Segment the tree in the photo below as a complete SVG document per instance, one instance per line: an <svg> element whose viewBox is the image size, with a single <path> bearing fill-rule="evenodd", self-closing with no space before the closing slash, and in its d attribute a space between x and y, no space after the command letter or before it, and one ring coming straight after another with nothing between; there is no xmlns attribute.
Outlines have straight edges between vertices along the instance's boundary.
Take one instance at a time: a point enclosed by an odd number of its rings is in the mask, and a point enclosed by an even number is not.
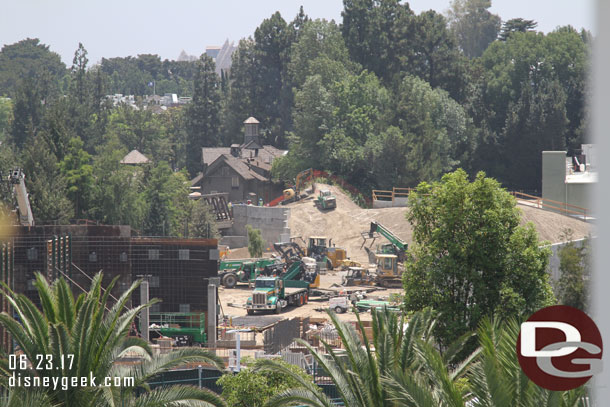
<svg viewBox="0 0 610 407"><path fill-rule="evenodd" d="M342 12L343 23L341 29L351 59L374 73L387 84L399 73L399 60L403 55L400 40L403 34L400 28L410 23L413 13L406 2L403 6L398 0L343 0L344 8Z"/></svg>
<svg viewBox="0 0 610 407"><path fill-rule="evenodd" d="M410 257L405 264L404 284L405 292L405 305L408 311L432 307L440 313L436 335L442 346L447 346L466 332L475 329L483 317L499 313L503 316L518 315L532 312L555 301L546 272L551 249L541 247L533 225L519 226L520 217L514 198L494 180L486 177L484 173L478 173L474 181L469 183L467 175L462 169L443 176L441 182L421 183L409 197L410 206L406 216L413 227L414 244L410 247Z"/></svg>
<svg viewBox="0 0 610 407"><path fill-rule="evenodd" d="M271 397L288 389L300 387L300 383L284 373L280 371L274 371L262 370L256 369L261 365L260 361L247 360L241 362L247 366L241 369L239 373L235 374L225 374L216 382L223 387L222 395L229 407L247 406L252 407L262 407ZM312 383L312 378L299 367L280 360L279 359L276 363L308 383Z"/></svg>
<svg viewBox="0 0 610 407"><path fill-rule="evenodd" d="M264 250L264 241L262 237L261 230L253 228L249 225L245 225L247 226L248 244L248 249L250 256L254 258L261 258Z"/></svg>
<svg viewBox="0 0 610 407"><path fill-rule="evenodd" d="M60 171L58 161L43 137L38 136L24 148L22 153L23 159L23 165L30 202L35 221L39 224L51 223L62 224L68 224L70 219L74 217L74 207L67 195L68 183L65 177Z"/></svg>
<svg viewBox="0 0 610 407"><path fill-rule="evenodd" d="M219 234L214 214L210 206L202 199L201 199L193 203L192 207L192 211L190 215L189 230L189 237L213 238L217 238Z"/></svg>
<svg viewBox="0 0 610 407"><path fill-rule="evenodd" d="M51 93L56 93L59 81L66 74L66 67L57 53L50 51L49 46L41 43L39 39L35 39L28 38L13 44L4 45L0 51L0 96L4 96L15 97L18 88L21 81L28 78L40 81L44 75L48 77L53 89Z"/></svg>
<svg viewBox="0 0 610 407"><path fill-rule="evenodd" d="M147 211L144 218L143 230L146 235L155 236L184 236L190 212L190 202L188 196L189 191L187 185L188 181L185 172L173 172L167 162L162 161L148 171L143 181L145 186L144 195L147 205Z"/></svg>
<svg viewBox="0 0 610 407"><path fill-rule="evenodd" d="M0 97L0 141L5 142L7 141L12 122L12 111L13 109L11 99L2 97Z"/></svg>
<svg viewBox="0 0 610 407"><path fill-rule="evenodd" d="M119 163L128 151L114 137L99 149L93 163L93 173L94 181L91 188L91 207L90 211L92 218L108 224L130 225L135 229L141 228L147 206L142 192L143 188L142 183L143 174L141 169L132 166Z"/></svg>
<svg viewBox="0 0 610 407"><path fill-rule="evenodd" d="M93 168L91 164L91 155L83 150L83 142L79 137L75 137L70 140L66 156L59 164L60 171L67 181L68 189L68 196L74 205L76 218L80 218L87 213L91 187L93 180Z"/></svg>
<svg viewBox="0 0 610 407"><path fill-rule="evenodd" d="M13 106L13 116L11 132L12 136L12 140L17 147L20 148L32 141L35 136L41 127L44 110L43 100L45 96L40 84L33 79L26 77L21 81L19 86L16 91L15 100Z"/></svg>
<svg viewBox="0 0 610 407"><path fill-rule="evenodd" d="M565 236L568 241L564 246L559 249L558 254L560 261L559 269L560 271L560 277L557 286L557 295L559 303L577 308L586 311L590 300L590 291L589 284L591 273L591 245L588 238L580 244L572 240L572 234L569 233Z"/></svg>
<svg viewBox="0 0 610 407"><path fill-rule="evenodd" d="M448 20L450 29L456 38L458 44L466 56L471 58L478 57L484 52L488 45L496 39L501 25L501 20L499 16L491 13L487 10L491 7L491 0L454 0L451 4L448 13Z"/></svg>
<svg viewBox="0 0 610 407"><path fill-rule="evenodd" d="M76 378L92 376L100 380L105 377L134 377L134 387L72 386L45 389L45 394L28 395L30 388L14 387L9 389L12 398L30 398L58 407L93 405L103 407L109 406L175 405L198 406L202 405L225 406L223 400L212 392L189 386L175 386L160 388L151 391L147 384L154 376L186 363L206 363L221 369L223 365L222 360L205 350L194 348L186 349L154 358L149 344L140 338L128 336L134 320L140 311L151 306L155 301L131 309L126 306L141 281L134 282L113 305L109 300L109 295L118 280L118 275L106 288L102 295L102 273L95 274L89 291L75 298L70 286L62 277L49 284L43 274L37 273L35 284L41 303L40 310L24 295L14 293L4 282L1 290L3 296L11 305L14 314L0 313L0 323L10 334L28 360L34 363L40 355L49 355L59 367L59 361L67 361L58 369L39 370L25 369L20 371L22 377L39 376L61 382L63 378ZM8 355L4 354L0 358L0 385L8 389L8 378L16 371L9 369ZM140 361L135 367L115 363L127 354L138 354ZM71 362L67 355L73 355Z"/></svg>
<svg viewBox="0 0 610 407"><path fill-rule="evenodd" d="M220 97L220 92L218 80L218 76L215 72L215 65L211 57L203 53L198 62L196 75L194 81L194 91L192 103L188 107L185 113L185 123L187 135L186 156L186 167L191 177L196 176L201 170L201 147L217 146L218 140Z"/></svg>
<svg viewBox="0 0 610 407"><path fill-rule="evenodd" d="M509 38L511 34L518 32L533 32L536 27L537 27L538 23L533 20L526 20L522 18L515 18L504 22L502 27L502 31L499 36L500 41L505 41Z"/></svg>

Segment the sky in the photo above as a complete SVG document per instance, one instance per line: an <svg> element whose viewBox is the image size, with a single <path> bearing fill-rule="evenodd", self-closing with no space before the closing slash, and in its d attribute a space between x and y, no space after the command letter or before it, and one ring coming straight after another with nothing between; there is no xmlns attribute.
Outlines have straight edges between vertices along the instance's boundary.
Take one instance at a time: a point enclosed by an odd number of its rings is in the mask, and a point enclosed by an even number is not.
<svg viewBox="0 0 610 407"><path fill-rule="evenodd" d="M104 57L122 57L147 53L160 55L162 59L176 59L183 49L190 55L200 55L208 45L221 45L227 39L237 43L239 39L253 35L255 28L277 10L290 22L298 12L301 4L310 17L341 21L342 0L178 0L172 2L157 0L53 0L6 0L0 12L0 46L11 44L26 38L38 38L61 56L64 63L71 65L74 52L81 41L87 50L90 63L97 63ZM578 29L585 28L594 32L593 0L492 0L491 11L499 15L504 20L517 17L536 20L540 31L549 32L558 26L570 24ZM450 0L411 0L409 5L417 13L431 9L443 13L449 8Z"/></svg>

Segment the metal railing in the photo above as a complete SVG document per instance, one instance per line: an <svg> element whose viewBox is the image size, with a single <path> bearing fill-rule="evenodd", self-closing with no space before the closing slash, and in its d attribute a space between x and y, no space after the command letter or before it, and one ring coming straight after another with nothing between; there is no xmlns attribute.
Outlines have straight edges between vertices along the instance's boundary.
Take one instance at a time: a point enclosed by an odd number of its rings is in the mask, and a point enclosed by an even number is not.
<svg viewBox="0 0 610 407"><path fill-rule="evenodd" d="M544 198L516 191L512 191L510 194L520 201L527 201L528 204L540 209L546 209L556 211L569 216L574 216L585 221L589 218L591 218L590 212L585 208L567 203Z"/></svg>

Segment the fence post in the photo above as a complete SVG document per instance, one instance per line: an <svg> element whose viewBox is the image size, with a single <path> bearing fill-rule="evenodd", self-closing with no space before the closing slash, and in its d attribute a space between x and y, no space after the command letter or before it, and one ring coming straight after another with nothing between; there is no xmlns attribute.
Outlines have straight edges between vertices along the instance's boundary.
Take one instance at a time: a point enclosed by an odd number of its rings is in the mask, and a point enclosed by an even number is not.
<svg viewBox="0 0 610 407"><path fill-rule="evenodd" d="M198 365L198 384L199 388L202 388L202 366L200 365Z"/></svg>

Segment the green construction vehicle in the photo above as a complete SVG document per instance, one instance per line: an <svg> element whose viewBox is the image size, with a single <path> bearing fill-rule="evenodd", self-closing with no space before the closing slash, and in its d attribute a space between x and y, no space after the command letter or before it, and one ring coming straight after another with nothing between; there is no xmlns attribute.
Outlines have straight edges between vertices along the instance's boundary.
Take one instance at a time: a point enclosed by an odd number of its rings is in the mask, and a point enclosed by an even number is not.
<svg viewBox="0 0 610 407"><path fill-rule="evenodd" d="M310 285L315 285L319 279L319 275L314 271L309 271L301 261L296 261L291 264L287 270L278 277L263 277L259 276L255 281L255 287L246 304L247 314L252 315L257 311L273 311L278 314L289 305L293 305L300 306L308 302Z"/></svg>
<svg viewBox="0 0 610 407"><path fill-rule="evenodd" d="M404 262L406 259L408 244L393 233L386 227L377 222L371 222L369 231L362 233L363 240L362 248L369 239L373 239L369 247L364 247L368 254L370 263L375 263L377 267L375 279L377 284L384 287L402 287L402 274L404 270ZM373 244L379 235L385 237L390 243L379 245L375 251L369 249Z"/></svg>
<svg viewBox="0 0 610 407"><path fill-rule="evenodd" d="M252 283L260 274L264 272L265 268L271 266L281 264L281 260L274 258L261 258L257 259L224 260L219 263L219 275L222 285L227 288L233 288L238 283Z"/></svg>
<svg viewBox="0 0 610 407"><path fill-rule="evenodd" d="M150 324L159 328L152 328L157 330L164 336L175 338L187 336L195 343L202 344L207 343L207 336L205 332L205 313L150 313Z"/></svg>
<svg viewBox="0 0 610 407"><path fill-rule="evenodd" d="M319 190L319 194L314 204L319 208L325 210L329 209L333 209L337 207L336 198L331 192L330 190L326 189Z"/></svg>

